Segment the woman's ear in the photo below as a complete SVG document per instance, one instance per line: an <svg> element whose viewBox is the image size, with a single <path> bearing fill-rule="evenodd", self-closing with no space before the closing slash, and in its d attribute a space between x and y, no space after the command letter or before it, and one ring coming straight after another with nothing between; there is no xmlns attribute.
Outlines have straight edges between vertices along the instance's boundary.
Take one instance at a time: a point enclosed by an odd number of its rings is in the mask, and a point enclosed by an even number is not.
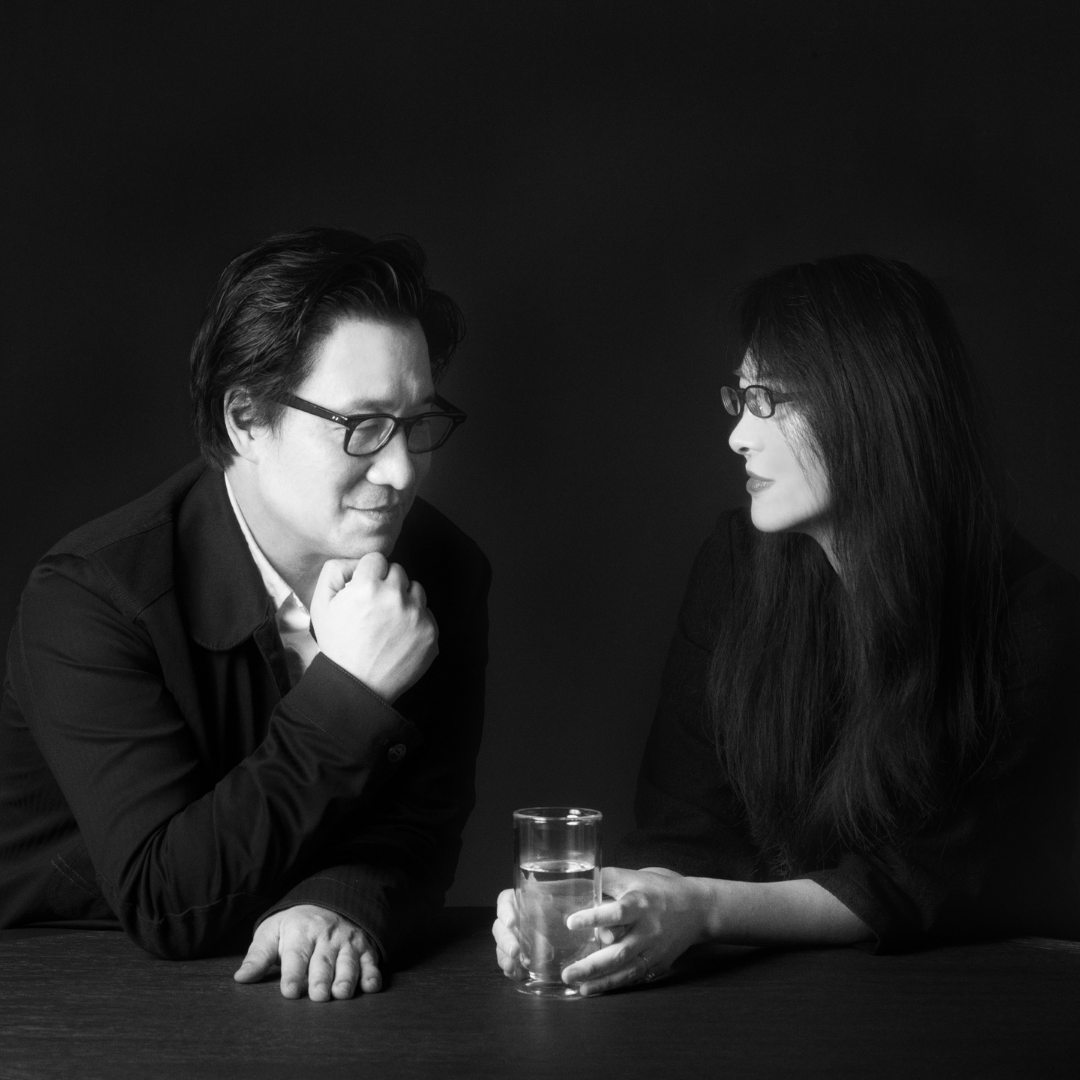
<svg viewBox="0 0 1080 1080"><path fill-rule="evenodd" d="M262 432L262 427L254 422L251 396L244 387L236 387L227 391L224 398L223 407L225 424L230 440L237 455L248 460L253 460L257 455L259 436Z"/></svg>

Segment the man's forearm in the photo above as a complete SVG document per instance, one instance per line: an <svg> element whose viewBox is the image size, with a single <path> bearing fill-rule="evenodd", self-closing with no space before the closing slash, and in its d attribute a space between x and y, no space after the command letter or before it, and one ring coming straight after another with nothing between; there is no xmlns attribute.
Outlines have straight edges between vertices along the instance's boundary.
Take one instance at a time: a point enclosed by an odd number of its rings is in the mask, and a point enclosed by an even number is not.
<svg viewBox="0 0 1080 1080"><path fill-rule="evenodd" d="M831 893L815 882L806 879L764 883L746 882L706 878L694 878L705 909L705 940L744 945L791 944L843 945L872 940L874 933L864 922Z"/></svg>

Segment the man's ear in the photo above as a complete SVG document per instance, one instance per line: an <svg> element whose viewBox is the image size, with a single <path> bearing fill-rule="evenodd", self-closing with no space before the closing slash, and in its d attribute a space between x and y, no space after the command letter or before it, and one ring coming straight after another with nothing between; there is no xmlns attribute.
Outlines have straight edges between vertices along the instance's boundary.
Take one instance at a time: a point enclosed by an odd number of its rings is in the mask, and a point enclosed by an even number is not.
<svg viewBox="0 0 1080 1080"><path fill-rule="evenodd" d="M239 456L248 460L254 460L257 453L259 437L264 429L254 421L251 395L244 387L237 387L227 390L223 403L225 426L234 449Z"/></svg>

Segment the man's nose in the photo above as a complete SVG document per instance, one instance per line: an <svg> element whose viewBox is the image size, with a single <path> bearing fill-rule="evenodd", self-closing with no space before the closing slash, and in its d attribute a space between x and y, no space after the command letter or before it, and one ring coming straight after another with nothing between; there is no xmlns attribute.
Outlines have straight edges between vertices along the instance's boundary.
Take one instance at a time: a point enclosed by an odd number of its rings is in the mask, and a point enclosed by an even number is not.
<svg viewBox="0 0 1080 1080"><path fill-rule="evenodd" d="M390 441L375 454L365 477L373 483L392 487L399 491L405 491L415 483L417 473L415 460L408 450L406 435L403 428L399 428Z"/></svg>

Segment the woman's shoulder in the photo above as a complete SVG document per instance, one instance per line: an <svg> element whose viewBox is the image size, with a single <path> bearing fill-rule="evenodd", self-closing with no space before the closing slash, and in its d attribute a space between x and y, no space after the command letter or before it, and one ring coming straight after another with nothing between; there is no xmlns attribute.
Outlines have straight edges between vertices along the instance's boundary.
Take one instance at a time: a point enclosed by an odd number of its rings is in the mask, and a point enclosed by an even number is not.
<svg viewBox="0 0 1080 1080"><path fill-rule="evenodd" d="M711 641L718 621L729 607L734 594L738 574L746 571L756 532L747 508L727 510L719 515L712 530L698 549L690 573L681 609L680 624L684 633L696 640Z"/></svg>
<svg viewBox="0 0 1080 1080"><path fill-rule="evenodd" d="M756 532L747 507L724 510L715 520L712 530L699 548L695 564L703 569L729 573L736 563L750 555Z"/></svg>
<svg viewBox="0 0 1080 1080"><path fill-rule="evenodd" d="M718 516L711 531L699 548L695 557L690 577L691 585L727 592L735 580L737 569L750 556L755 532L747 508L725 510Z"/></svg>

